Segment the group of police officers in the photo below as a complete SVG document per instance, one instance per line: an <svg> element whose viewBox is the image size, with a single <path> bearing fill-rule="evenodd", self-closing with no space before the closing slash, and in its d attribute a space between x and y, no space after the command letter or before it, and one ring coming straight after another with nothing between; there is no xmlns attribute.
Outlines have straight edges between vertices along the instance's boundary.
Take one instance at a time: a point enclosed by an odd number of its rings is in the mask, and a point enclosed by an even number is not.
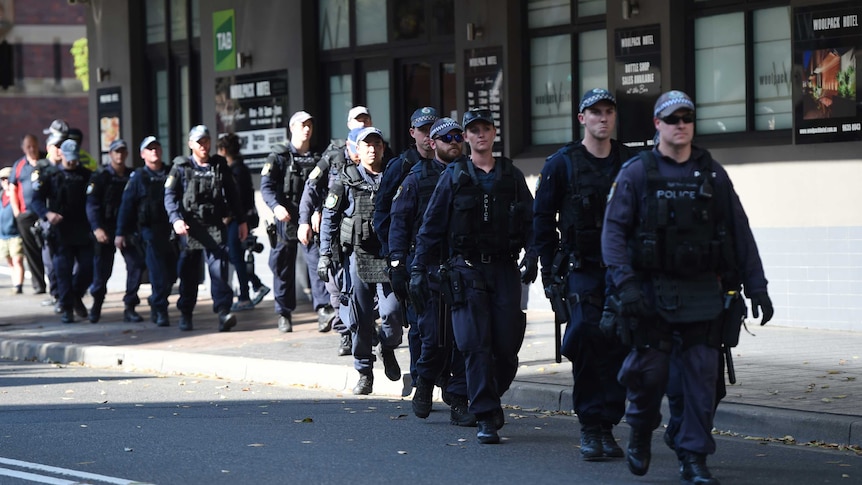
<svg viewBox="0 0 862 485"><path fill-rule="evenodd" d="M578 119L584 130L583 139L565 145L547 159L536 184L535 200L513 160L492 154L497 132L491 110L471 109L459 120L440 116L433 107L418 108L410 118L411 146L395 158L363 105L349 110L347 139L333 139L321 156L310 150L313 116L302 110L290 117L291 141L274 147L261 172L261 194L273 213L270 261L279 331L292 332L298 242L304 250L319 332L335 329L342 335L339 355L352 355L359 375L354 394L373 392L375 346L389 380L402 379L395 353L407 328L414 415L427 419L433 407L433 386L440 386L453 426L476 426L479 443L498 443L505 420L500 399L515 377L527 319L521 308L521 287L539 276L559 322L567 325L558 351L572 362L574 407L581 426L580 455L587 461L624 457L632 474L645 475L650 465L652 432L661 424L660 403L667 394L671 413L663 440L678 456L682 483L717 484L705 461L716 449L711 433L715 409L724 393L725 354L736 342L746 311L742 290L763 325L774 316L762 265L745 212L724 168L705 150L693 145L695 103L683 91L663 93L654 106L655 147L638 153L613 139L617 102L607 89L591 89L580 100ZM77 143L71 139L47 148L60 163L37 170L32 175L34 212L53 227L46 237L53 256L64 323L87 314L80 299L89 288L94 300L89 320L98 321L115 248L120 248L129 270L124 319L136 322L141 262L145 258L153 290L149 300L154 324L168 326L167 297L177 275L180 280L180 329L190 330L204 260L209 269L213 302L221 332L233 328L225 226L233 221L240 241L249 233L237 192L224 158L210 154L210 132L202 124L189 131L190 156L177 158L167 174L158 140L148 136L139 146L145 166L127 174L123 140L111 146L111 163L93 175L77 163ZM612 429L625 417L631 431L626 452L618 445Z"/></svg>

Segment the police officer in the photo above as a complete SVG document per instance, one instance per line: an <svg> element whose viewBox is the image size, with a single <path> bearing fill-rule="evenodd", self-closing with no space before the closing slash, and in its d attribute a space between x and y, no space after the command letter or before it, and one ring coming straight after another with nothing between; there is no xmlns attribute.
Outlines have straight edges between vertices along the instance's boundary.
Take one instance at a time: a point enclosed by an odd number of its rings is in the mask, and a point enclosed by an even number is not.
<svg viewBox="0 0 862 485"><path fill-rule="evenodd" d="M380 190L376 199L373 224L382 246L382 256L389 257L390 252L388 243L390 224L390 211L393 199L399 186L415 164L421 161L431 161L434 157L429 131L434 122L439 118L436 109L429 107L423 107L418 109L412 114L409 132L415 142L399 156L390 160L386 166L380 186ZM407 308L406 317L409 324L408 339L408 345L410 353L410 374L414 387L416 382L416 365L422 346L415 314L411 308ZM407 302L402 299L402 305ZM402 268L406 273L406 267Z"/></svg>
<svg viewBox="0 0 862 485"><path fill-rule="evenodd" d="M313 120L310 114L304 111L293 113L289 121L291 132L291 143L274 145L261 171L261 194L265 203L274 213L277 242L270 252L269 265L274 277L273 285L275 305L275 312L279 315L278 330L285 333L292 332L292 313L296 307L296 264L299 221L299 205L308 175L313 171L320 157L310 151L310 141ZM316 254L312 258L314 264L308 262L308 270L315 273L311 286L313 303L318 314L319 330L330 324L335 312L329 304L329 298L323 283L316 275Z"/></svg>
<svg viewBox="0 0 862 485"><path fill-rule="evenodd" d="M333 241L340 241L345 255L349 258L342 297L347 296L347 325L352 334L354 366L361 376L353 390L353 394L371 394L373 387L374 340L376 332L387 378L395 382L401 378L401 371L393 351L401 344L403 319L400 306L386 277L387 260L380 256L380 242L372 226L374 202L382 176L384 143L382 133L374 127L366 127L357 134L357 142L360 165L347 163L331 187L325 203L321 227L320 256L318 270L322 279L327 279L333 255ZM378 331L375 322L375 295L379 314L382 322Z"/></svg>
<svg viewBox="0 0 862 485"><path fill-rule="evenodd" d="M57 283L59 304L62 310L61 322L66 323L74 323L76 314L83 318L87 317L87 310L81 299L92 281L93 267L93 242L86 216L86 195L91 172L78 165L78 144L73 140L66 140L60 145L61 165L33 172L32 182L34 191L33 208L38 215L49 223L50 227L45 236L46 245L50 248Z"/></svg>
<svg viewBox="0 0 862 485"><path fill-rule="evenodd" d="M442 172L446 166L462 156L463 142L463 129L454 119L444 117L435 121L428 132L429 145L434 153L434 160L422 159L413 166L398 189L391 208L391 224L389 232L390 262L390 281L396 294L403 301L408 300L408 287L409 273L407 268L413 258L412 250L423 215ZM477 418L468 411L467 389L463 355L452 344L452 331L449 307L440 302L440 274L436 272L435 284L429 283L429 288L433 287L434 295L425 305L425 311L420 314L416 325L420 339L421 348L416 358L415 392L412 402L413 412L418 417L427 419L432 408L432 393L435 382L445 383L443 387L444 401L450 405L450 423L454 425L474 426ZM432 265L432 272L448 259L448 254L441 250L436 261Z"/></svg>
<svg viewBox="0 0 862 485"><path fill-rule="evenodd" d="M104 167L92 175L87 191L87 216L96 241L94 248L94 276L89 290L94 299L89 315L89 319L93 324L99 321L107 289L107 282L112 273L115 249L114 240L116 233L117 220L123 192L129 179L129 171L125 164L128 153L126 142L118 138L109 147L110 164ZM144 257L127 239L125 247L120 250L126 265L126 290L123 300L125 306L123 316L124 322L139 322L143 320L134 309L140 302L137 294L144 268Z"/></svg>
<svg viewBox="0 0 862 485"><path fill-rule="evenodd" d="M598 88L587 91L580 101L578 119L584 129L584 138L564 146L548 158L540 174L536 189L533 226L535 235L534 253L538 255L542 264L542 282L548 298L555 298L553 285L569 307L570 317L560 351L572 362L573 384L573 406L581 426L581 457L586 460L623 456L623 452L614 439L612 428L621 421L625 405L625 389L615 378L628 349L618 341L606 338L599 329L605 293L605 270L601 256L601 231L607 195L623 161L628 160L632 155L626 147L612 138L617 116L615 99L608 90Z"/></svg>
<svg viewBox="0 0 862 485"><path fill-rule="evenodd" d="M741 282L750 301L755 319L763 312L762 325L771 319L774 313L757 247L744 211L724 168L705 150L693 145L695 103L681 90L663 93L655 104L653 121L658 133L659 145L624 164L609 196L602 236L602 253L618 295L620 314L637 325L626 325L633 345L619 373L619 381L627 387L628 408L625 417L632 430L626 458L631 473L644 476L650 465L652 432L660 423L660 405L668 381L669 369L678 373L684 401L679 429L671 439L680 459L681 483L718 484L706 466L706 456L716 451L712 434L722 334L724 301L738 298Z"/></svg>
<svg viewBox="0 0 862 485"><path fill-rule="evenodd" d="M164 205L165 182L169 173L162 161L162 148L155 136L146 136L139 145L139 153L144 162L144 166L137 169L131 174L120 204L114 245L122 251L129 246L129 239L136 238L139 234L144 246L146 266L152 290L148 300L151 311L150 318L152 322L161 327L170 325L168 310L168 297L177 278L177 265L178 251L176 240L172 238L171 225Z"/></svg>
<svg viewBox="0 0 862 485"><path fill-rule="evenodd" d="M517 255L532 243L532 197L522 173L509 158L493 156L492 152L496 131L490 109L467 110L462 120L472 152L469 160L459 160L449 165L443 173L432 195L416 240L416 248L410 283L411 301L420 306L429 299L427 268L439 261L440 245L448 242L449 250L448 270L449 288L442 291L451 291L452 315L455 343L465 357L469 410L478 420L477 438L481 444L500 443L498 430L505 422L499 398L509 387L517 371L519 350L524 337L526 317L520 308L521 281L530 282L536 279L537 266L533 264L531 274L519 275Z"/></svg>
<svg viewBox="0 0 862 485"><path fill-rule="evenodd" d="M237 319L230 311L232 305L233 293L228 280L229 258L226 245L226 222L233 218L239 221L238 235L241 241L247 237L247 227L244 211L231 209L242 207L236 185L225 159L218 155L210 155L211 138L207 126L197 125L189 131L188 145L193 153L187 157L176 157L165 185L165 208L176 235L180 237L181 253L179 257L178 268L180 283L180 296L176 305L181 313L179 327L181 331L193 330L193 311L197 300L198 284L202 277L200 271L204 257L209 271L213 309L218 315L219 331L228 331L236 325Z"/></svg>
<svg viewBox="0 0 862 485"><path fill-rule="evenodd" d="M308 229L318 236L318 251L323 208L323 204L329 192L329 187L335 182L347 163L359 164L356 137L364 127L358 127L350 130L347 139L333 139L322 155L317 167L309 174L300 203L300 223L298 234L300 242L310 238ZM341 292L345 282L344 273L346 262L340 250L341 244L336 233L330 244L333 254L330 258L330 267L323 281L335 313L331 326L340 336L338 356L352 355L352 338L350 330L345 323L350 318L341 315L342 310L346 311L349 306L345 303L342 309ZM317 270L320 278L319 263Z"/></svg>

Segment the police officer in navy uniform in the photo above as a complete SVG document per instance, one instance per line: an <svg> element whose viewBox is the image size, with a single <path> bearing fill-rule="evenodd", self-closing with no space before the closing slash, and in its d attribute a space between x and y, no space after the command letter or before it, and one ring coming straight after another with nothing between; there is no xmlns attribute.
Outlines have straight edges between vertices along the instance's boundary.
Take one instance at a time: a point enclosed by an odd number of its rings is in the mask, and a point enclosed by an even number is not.
<svg viewBox="0 0 862 485"><path fill-rule="evenodd" d="M463 122L472 158L451 163L443 173L432 195L416 240L416 250L410 280L411 301L420 304L428 301L428 268L438 262L440 245L449 242L448 278L451 301L455 343L465 357L469 410L478 420L477 440L483 444L500 443L499 429L505 423L500 399L515 377L518 365L518 353L525 333L526 317L520 308L521 282L535 281L538 269L534 261L523 275L519 274L517 258L522 249L532 244L532 197L522 173L508 157L494 157L492 152L496 133L491 110L479 109L464 113Z"/></svg>
<svg viewBox="0 0 862 485"><path fill-rule="evenodd" d="M615 377L628 351L619 341L606 338L599 328L605 293L605 270L601 255L601 233L606 199L612 183L623 163L633 155L627 147L612 139L617 117L615 98L605 89L596 88L587 91L580 102L578 118L584 129L584 139L566 145L548 158L541 172L536 188L533 225L535 236L534 251L541 260L542 283L548 297L552 299L552 285L558 285L569 308L569 319L560 352L572 362L573 384L573 406L581 426L581 457L586 460L624 456L612 433L612 429L622 418L625 407L625 389Z"/></svg>
<svg viewBox="0 0 862 485"><path fill-rule="evenodd" d="M416 324L421 340L421 351L416 357L415 391L412 404L414 414L423 419L429 417L432 407L432 393L435 382L443 383L443 398L450 406L450 424L464 426L474 426L477 418L468 411L467 389L463 354L453 346L451 321L449 307L440 302L439 265L445 263L448 258L447 245L442 245L437 259L429 269L435 273L435 281L428 283L433 292ZM463 128L454 120L445 116L434 122L428 133L430 147L434 153L434 160L423 159L413 166L397 190L391 209L391 224L389 233L390 263L390 279L393 289L402 301L408 300L409 266L412 262L416 235L428 204L442 172L449 164L462 157L463 143Z"/></svg>
<svg viewBox="0 0 862 485"><path fill-rule="evenodd" d="M230 311L232 305L233 293L228 280L229 272L229 257L227 249L226 224L232 217L239 221L239 239L244 241L248 233L244 212L237 209L242 207L237 187L225 159L218 155L210 155L211 138L207 126L197 125L189 131L188 144L193 153L187 157L176 157L165 184L165 207L175 234L180 237L181 253L179 257L178 268L180 283L180 296L176 304L181 313L179 327L181 331L193 330L192 317L197 298L198 285L201 280L202 257L204 258L209 271L213 309L218 314L219 332L228 331L236 325L238 319Z"/></svg>
<svg viewBox="0 0 862 485"><path fill-rule="evenodd" d="M329 187L335 182L347 163L359 164L356 138L365 126L350 129L347 139L332 139L329 145L322 155L317 167L309 174L300 203L300 227L298 233L300 242L309 235L303 225L307 224L318 239L318 252L324 203L329 192ZM345 283L344 272L347 262L340 250L341 245L337 233L332 235L334 239L330 241L330 248L333 253L329 260L329 267L323 280L326 289L330 297L330 304L335 311L331 326L340 336L338 356L352 355L352 338L351 333L345 322L349 320L348 315L342 315L342 311L346 312L348 307L347 302L342 306L342 288ZM323 272L318 264L318 277Z"/></svg>
<svg viewBox="0 0 862 485"><path fill-rule="evenodd" d="M96 241L94 248L94 275L90 290L93 300L88 319L94 324L100 320L102 306L107 290L107 282L112 273L114 260L117 221L123 192L129 179L129 171L125 164L128 153L126 142L118 138L109 147L110 164L102 168L92 175L87 193L87 216ZM139 322L143 320L134 309L140 302L137 293L144 269L144 259L141 252L131 244L132 240L127 240L121 251L126 267L126 291L123 298L124 306L123 318L125 322Z"/></svg>
<svg viewBox="0 0 862 485"><path fill-rule="evenodd" d="M78 164L78 144L73 140L65 140L60 146L61 164L33 172L32 182L34 191L33 206L36 213L50 224L50 228L45 238L46 245L50 248L57 281L59 304L62 310L61 322L66 323L74 323L76 314L83 318L87 317L87 310L82 301L88 285L92 282L93 266L93 241L86 215L87 187L92 173Z"/></svg>
<svg viewBox="0 0 862 485"><path fill-rule="evenodd" d="M361 376L353 390L353 394L370 394L373 389L374 340L379 341L386 377L394 382L401 378L401 370L393 351L402 342L403 320L400 304L393 293L386 274L387 260L380 255L381 246L372 224L375 197L382 177L384 141L382 133L374 127L366 127L356 135L360 165L348 163L331 186L324 207L321 230L320 258L318 268L322 279L327 279L333 255L333 241L339 241L349 262L344 277L346 281L341 295L347 299L346 323L352 334L354 366ZM375 325L375 302L381 321L380 329Z"/></svg>
<svg viewBox="0 0 862 485"><path fill-rule="evenodd" d="M375 202L375 207L373 223L375 231L378 235L382 246L382 255L391 260L388 240L391 222L390 211L396 191L413 166L422 161L432 161L434 157L434 151L431 147L431 140L429 134L430 128L438 118L436 109L429 107L423 107L418 109L412 114L409 132L415 143L397 157L392 159L387 163L380 186L380 190ZM409 325L408 336L408 346L410 354L410 368L411 380L415 387L416 379L416 365L422 346L415 314L411 308L406 307L406 317ZM402 307L407 302L401 299Z"/></svg>
<svg viewBox="0 0 862 485"><path fill-rule="evenodd" d="M173 285L177 278L177 263L178 253L177 242L172 236L172 229L164 203L165 183L168 171L162 160L162 148L155 136L146 136L139 145L139 153L145 165L137 169L131 174L120 204L114 245L122 251L130 246L130 239L140 236L145 254L145 260L151 286L151 294L148 298L151 321L161 327L169 326L168 299Z"/></svg>
<svg viewBox="0 0 862 485"><path fill-rule="evenodd" d="M642 476L649 470L652 431L660 425L660 405L672 370L684 392L680 426L671 440L680 460L681 483L718 484L706 466L706 456L715 452L715 443L711 433L716 402L716 383L720 376L719 351L722 341L724 303L738 296L741 282L756 319L762 311L761 325L772 319L773 311L759 254L743 207L724 168L705 150L693 145L695 103L684 92L673 90L660 95L654 107L654 121L660 144L653 150L643 152L623 165L610 193L602 236L602 253L619 300L619 311L628 323L632 347L619 373L619 381L627 387L628 408L625 419L632 429L626 457L630 472Z"/></svg>

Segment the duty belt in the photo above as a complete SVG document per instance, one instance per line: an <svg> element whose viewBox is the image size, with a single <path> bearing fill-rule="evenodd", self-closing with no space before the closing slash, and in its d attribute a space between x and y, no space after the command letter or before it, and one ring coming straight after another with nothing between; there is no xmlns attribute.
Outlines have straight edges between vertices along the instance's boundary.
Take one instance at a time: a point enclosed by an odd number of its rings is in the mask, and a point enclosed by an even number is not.
<svg viewBox="0 0 862 485"><path fill-rule="evenodd" d="M477 264L490 264L496 262L510 262L516 260L512 255L490 254L478 254L477 257L469 257L465 256L464 261L468 266L472 267Z"/></svg>

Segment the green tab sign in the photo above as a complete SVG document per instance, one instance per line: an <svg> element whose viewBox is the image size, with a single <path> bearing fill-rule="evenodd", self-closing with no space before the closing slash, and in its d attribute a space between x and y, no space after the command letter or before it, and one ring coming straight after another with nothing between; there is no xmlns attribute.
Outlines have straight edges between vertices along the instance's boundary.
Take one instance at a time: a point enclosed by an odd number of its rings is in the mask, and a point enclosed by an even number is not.
<svg viewBox="0 0 862 485"><path fill-rule="evenodd" d="M223 71L236 69L235 17L233 8L214 12L213 17L214 46L215 62L215 71Z"/></svg>

